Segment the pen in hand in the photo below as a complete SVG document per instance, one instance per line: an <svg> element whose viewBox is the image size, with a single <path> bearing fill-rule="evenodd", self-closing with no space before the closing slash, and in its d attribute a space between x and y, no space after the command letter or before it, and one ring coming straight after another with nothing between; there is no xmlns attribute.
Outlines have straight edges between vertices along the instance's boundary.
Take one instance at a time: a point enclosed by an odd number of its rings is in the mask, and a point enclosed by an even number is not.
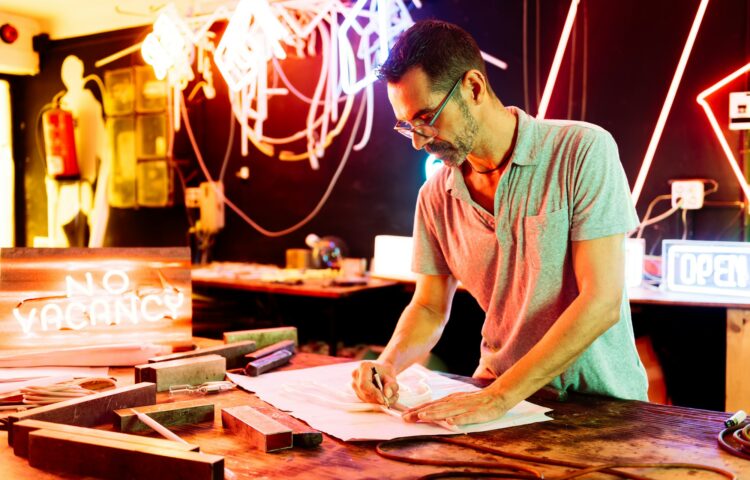
<svg viewBox="0 0 750 480"><path fill-rule="evenodd" d="M380 376L375 367L372 367L371 371L372 371L373 382L382 394L386 408L390 408L389 402L385 394L382 382Z"/></svg>

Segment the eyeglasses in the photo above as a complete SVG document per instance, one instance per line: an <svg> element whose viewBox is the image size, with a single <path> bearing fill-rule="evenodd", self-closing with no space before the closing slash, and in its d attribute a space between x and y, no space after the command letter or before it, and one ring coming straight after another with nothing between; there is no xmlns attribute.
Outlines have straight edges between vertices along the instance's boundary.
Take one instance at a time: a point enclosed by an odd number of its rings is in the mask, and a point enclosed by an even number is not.
<svg viewBox="0 0 750 480"><path fill-rule="evenodd" d="M413 139L415 134L430 140L434 138L439 134L439 129L433 125L453 95L460 83L464 75L458 78L445 98L441 103L434 111L432 118L428 123L420 123L416 125L404 120L398 121L394 127L397 132L410 139Z"/></svg>

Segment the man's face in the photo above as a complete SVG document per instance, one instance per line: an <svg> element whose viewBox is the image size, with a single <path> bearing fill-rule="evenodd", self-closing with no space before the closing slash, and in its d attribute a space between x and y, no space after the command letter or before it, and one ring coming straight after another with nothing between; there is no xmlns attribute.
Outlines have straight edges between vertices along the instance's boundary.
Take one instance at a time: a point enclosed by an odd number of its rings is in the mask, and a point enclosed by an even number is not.
<svg viewBox="0 0 750 480"><path fill-rule="evenodd" d="M478 124L461 95L461 85L459 85L433 124L438 130L438 135L431 139L414 134L412 141L414 148L419 149L425 148L427 152L442 160L446 166L459 166L473 149L478 130ZM430 123L440 105L446 98L447 93L431 92L430 81L421 68L413 68L406 73L398 83L388 83L388 95L396 117L400 121L405 121L414 125Z"/></svg>

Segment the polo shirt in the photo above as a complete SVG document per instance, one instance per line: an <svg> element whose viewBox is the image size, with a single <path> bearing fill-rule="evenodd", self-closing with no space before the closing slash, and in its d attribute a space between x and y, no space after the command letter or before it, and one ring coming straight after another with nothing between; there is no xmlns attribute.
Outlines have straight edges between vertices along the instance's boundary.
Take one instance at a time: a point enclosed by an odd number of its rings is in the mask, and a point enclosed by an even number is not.
<svg viewBox="0 0 750 480"><path fill-rule="evenodd" d="M443 167L420 188L415 216L413 270L419 274L455 276L478 302L486 314L482 332L480 364L475 374L486 372L499 377L534 346L579 294L571 257L571 241L589 240L631 231L639 224L614 139L602 128L585 122L537 120L516 107L507 107L518 118L516 142L507 167L499 181L494 199L494 212L488 212L472 199L459 167ZM636 351L626 288L623 289L619 321L598 338L569 368L550 383L554 388L606 395L618 398L646 400L647 376Z"/></svg>

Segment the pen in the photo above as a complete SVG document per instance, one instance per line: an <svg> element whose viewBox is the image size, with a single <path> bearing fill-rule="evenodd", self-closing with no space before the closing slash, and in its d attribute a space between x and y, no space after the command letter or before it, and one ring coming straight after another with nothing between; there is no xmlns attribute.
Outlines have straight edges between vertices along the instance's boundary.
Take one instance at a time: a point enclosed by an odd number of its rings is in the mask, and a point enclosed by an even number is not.
<svg viewBox="0 0 750 480"><path fill-rule="evenodd" d="M386 407L390 408L390 406L388 400L385 395L383 386L379 374L374 366L373 368L372 366L372 374L373 380L376 386L380 391L382 394Z"/></svg>
<svg viewBox="0 0 750 480"><path fill-rule="evenodd" d="M739 410L735 413L728 419L724 423L725 427L730 428L738 425L746 419L747 415L743 410Z"/></svg>

